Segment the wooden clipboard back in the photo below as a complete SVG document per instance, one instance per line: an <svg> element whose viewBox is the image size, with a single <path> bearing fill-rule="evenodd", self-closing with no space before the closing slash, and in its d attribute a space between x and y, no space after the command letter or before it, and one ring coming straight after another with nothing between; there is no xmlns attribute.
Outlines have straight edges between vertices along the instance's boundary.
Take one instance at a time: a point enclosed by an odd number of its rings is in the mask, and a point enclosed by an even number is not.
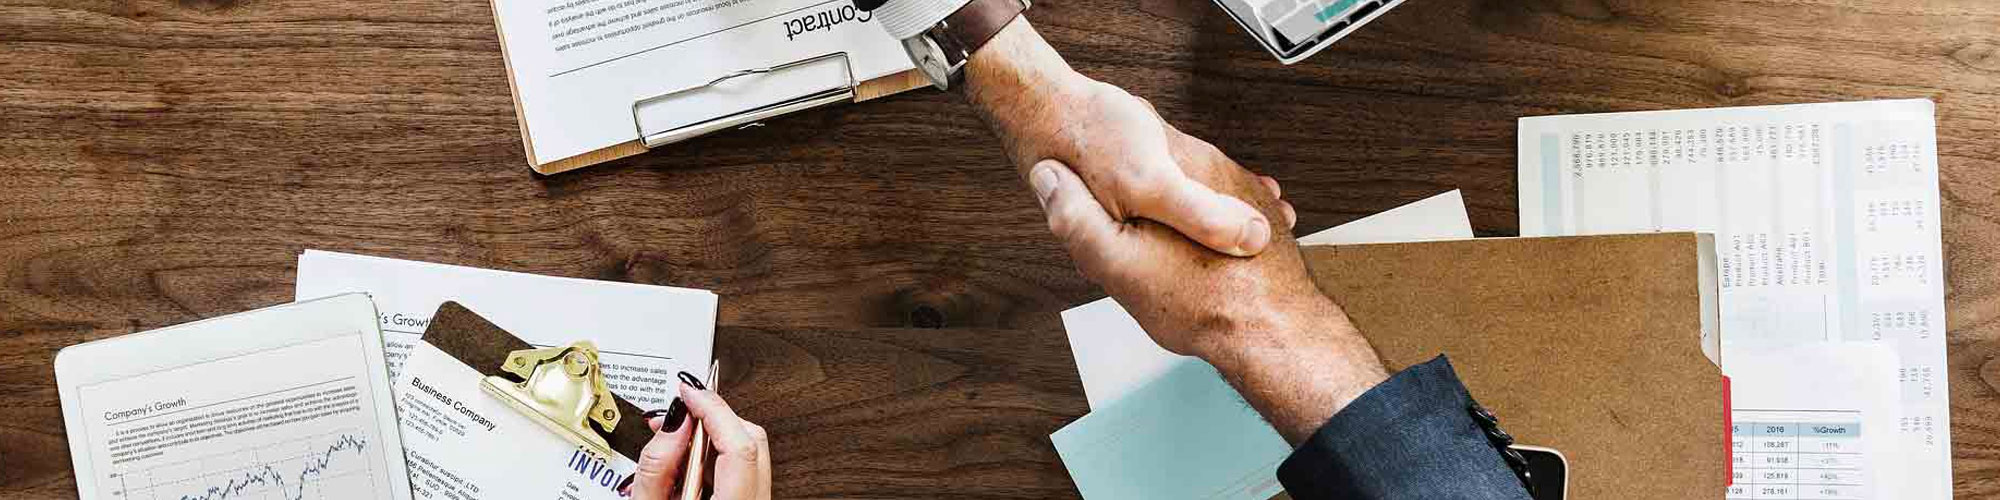
<svg viewBox="0 0 2000 500"><path fill-rule="evenodd" d="M536 347L518 338L456 302L446 302L439 307L422 336L423 340L486 376L502 375L501 366L512 352ZM612 449L627 458L636 461L640 451L653 435L642 414L643 410L620 397L613 396L622 418L610 434L603 436Z"/></svg>
<svg viewBox="0 0 2000 500"><path fill-rule="evenodd" d="M1499 416L1502 427L1524 444L1553 447L1569 458L1569 498L1677 499L1723 497L1729 477L1726 388L1720 368L1702 352L1705 291L1703 237L1692 233L1547 238L1500 238L1433 242L1303 247L1302 251L1320 289L1339 302L1393 371L1446 354L1474 398Z"/></svg>

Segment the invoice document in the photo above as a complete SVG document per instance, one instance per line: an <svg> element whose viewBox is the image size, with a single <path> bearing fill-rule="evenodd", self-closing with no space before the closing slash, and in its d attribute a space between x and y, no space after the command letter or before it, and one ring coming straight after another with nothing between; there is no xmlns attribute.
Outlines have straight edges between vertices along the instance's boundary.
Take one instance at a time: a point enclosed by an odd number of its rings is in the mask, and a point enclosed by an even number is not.
<svg viewBox="0 0 2000 500"><path fill-rule="evenodd" d="M1169 498L1224 498L1265 500L1283 491L1274 472L1292 449L1209 364L1197 358L1177 355L1158 347L1132 317L1114 299L1106 298L1062 312L1062 318L1092 412L1058 430L1051 439L1082 496L1094 500ZM1460 192L1454 190L1300 238L1300 244L1382 243L1471 238L1473 234Z"/></svg>
<svg viewBox="0 0 2000 500"><path fill-rule="evenodd" d="M147 499L216 500L239 498L290 500L331 498L410 499L411 493L373 306L365 294L347 294L273 307L68 347L57 353L55 369L80 499Z"/></svg>
<svg viewBox="0 0 2000 500"><path fill-rule="evenodd" d="M705 373L711 361L717 296L704 290L547 276L312 250L301 253L295 295L304 298L347 292L367 292L375 298L390 371L396 377L439 305L452 300L477 310L494 323L537 347L559 346L587 338L598 345L609 390L644 409L665 408L674 396L677 372Z"/></svg>
<svg viewBox="0 0 2000 500"><path fill-rule="evenodd" d="M1879 470L1877 476L1903 478L1895 498L1949 498L1951 483L1940 207L1933 104L1926 99L1522 118L1518 138L1520 224L1524 237L1666 231L1713 232L1718 243L1725 371L1740 370L1730 351L1779 345L1851 342L1896 351L1899 419L1892 428L1901 453L1900 470ZM1808 399L1849 389L1806 379L1792 389ZM1735 407L1783 410L1783 404L1752 398L1736 398Z"/></svg>
<svg viewBox="0 0 2000 500"><path fill-rule="evenodd" d="M848 0L491 0L530 158L539 165L639 139L635 111L651 132L767 105L783 97L797 97L800 87L824 84L831 70L840 78L863 81L913 68L902 46ZM774 66L844 52L846 60L731 81L694 99L634 108L636 102L665 93L696 88L739 70Z"/></svg>
<svg viewBox="0 0 2000 500"><path fill-rule="evenodd" d="M531 499L538 500L609 500L625 498L617 492L636 469L636 464L621 455L602 457L566 440L479 388L483 374L426 342L417 341L406 360L403 375L396 380L396 406L399 410L414 491L419 498L461 500Z"/></svg>

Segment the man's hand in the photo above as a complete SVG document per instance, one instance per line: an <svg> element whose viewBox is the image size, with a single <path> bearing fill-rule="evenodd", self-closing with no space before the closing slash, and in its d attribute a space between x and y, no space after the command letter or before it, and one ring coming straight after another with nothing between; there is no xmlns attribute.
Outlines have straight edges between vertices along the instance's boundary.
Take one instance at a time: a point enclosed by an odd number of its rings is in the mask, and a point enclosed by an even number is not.
<svg viewBox="0 0 2000 500"><path fill-rule="evenodd" d="M1271 228L1277 236L1267 250L1254 258L1228 257L1201 248L1169 228L1145 221L1118 221L1089 193L1086 180L1060 162L1049 160L1034 165L1029 180L1048 215L1049 228L1062 242L1085 276L1102 285L1161 346L1173 352L1200 357L1215 366L1291 443L1301 442L1329 417L1388 376L1378 357L1338 306L1317 290L1287 227ZM1289 220L1290 207L1277 198L1276 190L1232 161L1212 145L1167 128L1175 162L1190 167L1191 178L1226 194L1252 202L1274 217Z"/></svg>
<svg viewBox="0 0 2000 500"><path fill-rule="evenodd" d="M1166 350L1201 357L1217 368L1289 441L1300 442L1335 412L1387 377L1379 359L1337 306L1317 290L1289 233L1297 218L1275 181L1249 173L1212 146L1165 123L1149 103L1118 88L1077 74L1023 19L1017 19L971 57L966 68L966 95L991 125L1048 212L1050 226L1086 276L1106 288Z"/></svg>
<svg viewBox="0 0 2000 500"><path fill-rule="evenodd" d="M974 55L967 65L967 96L993 126L1010 156L1024 173L1034 162L1048 157L1066 163L1080 178L1113 221L1147 219L1159 222L1214 250L1237 256L1257 255L1271 245L1271 220L1243 200L1221 193L1194 179L1186 165L1180 164L1170 151L1170 138L1177 133L1164 123L1149 103L1119 88L1076 74L1040 37L1024 18L1015 20Z"/></svg>
<svg viewBox="0 0 2000 500"><path fill-rule="evenodd" d="M1082 273L1120 301L1161 346L1176 353L1207 357L1240 343L1243 336L1265 332L1298 330L1327 325L1339 311L1316 288L1286 227L1272 228L1280 236L1265 254L1249 259L1220 255L1191 244L1183 235L1146 221L1118 221L1084 189L1090 181L1057 160L1039 162L1030 172L1030 183L1047 212L1049 228L1065 246ZM1175 148L1175 157L1196 168L1204 185L1256 201L1274 214L1291 209L1269 188L1204 141L1172 131L1181 147Z"/></svg>

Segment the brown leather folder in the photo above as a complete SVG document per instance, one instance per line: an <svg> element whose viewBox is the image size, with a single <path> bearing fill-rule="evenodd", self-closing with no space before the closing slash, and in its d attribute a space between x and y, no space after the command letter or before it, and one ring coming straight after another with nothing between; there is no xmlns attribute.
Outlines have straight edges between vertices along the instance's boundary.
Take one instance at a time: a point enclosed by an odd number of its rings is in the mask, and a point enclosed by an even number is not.
<svg viewBox="0 0 2000 500"><path fill-rule="evenodd" d="M509 333L456 302L446 302L439 307L421 339L487 376L502 375L501 366L511 352L535 347ZM612 432L603 436L612 449L630 459L636 460L640 450L653 435L642 415L642 410L624 399L614 396L621 417Z"/></svg>
<svg viewBox="0 0 2000 500"><path fill-rule="evenodd" d="M1569 499L1659 499L1722 498L1728 479L1726 386L1715 359L1713 249L1708 237L1689 233L1656 234L1549 238L1505 238L1412 243L1307 247L1302 250L1320 288L1342 305L1393 371L1446 353L1474 398L1500 416L1502 427L1523 443L1556 448L1569 462Z"/></svg>

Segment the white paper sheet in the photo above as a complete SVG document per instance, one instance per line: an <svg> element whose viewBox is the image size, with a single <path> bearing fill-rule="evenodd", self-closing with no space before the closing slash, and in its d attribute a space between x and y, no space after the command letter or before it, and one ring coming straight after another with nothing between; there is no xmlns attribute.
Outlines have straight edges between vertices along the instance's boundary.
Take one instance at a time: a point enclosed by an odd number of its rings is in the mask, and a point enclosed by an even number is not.
<svg viewBox="0 0 2000 500"><path fill-rule="evenodd" d="M905 50L865 13L844 0L493 0L493 4L519 110L534 161L540 164L639 139L632 115L634 102L666 92L694 87L738 70L767 67L837 52L849 54L853 79L865 80L913 68ZM743 110L767 105L794 83L804 85L812 82L782 82L796 75L777 73L732 80L723 91L705 93L699 100L639 110L650 123L675 121L658 115L713 115L722 110Z"/></svg>
<svg viewBox="0 0 2000 500"><path fill-rule="evenodd" d="M1900 471L1896 423L1900 418L1900 406L1895 404L1897 360L1894 352L1861 343L1810 343L1732 350L1733 366L1728 371L1734 408L1731 428L1732 485L1725 496L1729 499L1803 498L1812 499L1899 499L1901 473L1881 474L1881 470ZM1839 387L1838 391L1800 391L1803 386Z"/></svg>
<svg viewBox="0 0 2000 500"><path fill-rule="evenodd" d="M377 328L372 320L373 306L364 294L346 294L247 312L69 347L58 352L55 367L80 499L149 499L216 500L239 498L299 499L306 498L409 499L411 494Z"/></svg>
<svg viewBox="0 0 2000 500"><path fill-rule="evenodd" d="M1156 345L1130 315L1110 297L1062 312L1062 316L1088 402L1092 408L1099 408L1163 373L1184 357L1173 354ZM1453 190L1300 238L1299 243L1307 245L1379 243L1472 238L1473 234L1460 191Z"/></svg>
<svg viewBox="0 0 2000 500"><path fill-rule="evenodd" d="M1934 108L1930 101L1908 100L1524 118L1518 135L1521 224L1523 236L1568 235L1690 230L1716 233L1718 241L1725 370L1735 370L1731 350L1803 343L1856 342L1898 352L1899 444L1905 457L1898 498L1948 498L1951 492L1948 398L1946 394L1942 257ZM1795 388L1803 394L1830 394L1850 388L1813 383ZM1738 407L1777 408L1775 403L1738 397Z"/></svg>
<svg viewBox="0 0 2000 500"><path fill-rule="evenodd" d="M392 377L401 370L402 361L418 341L436 308L447 300L455 301L533 345L548 347L588 338L598 345L610 390L643 408L663 408L672 400L677 372L705 373L711 360L717 298L713 293L701 290L546 276L310 250L300 256L296 296L306 298L356 291L369 292L375 299Z"/></svg>

